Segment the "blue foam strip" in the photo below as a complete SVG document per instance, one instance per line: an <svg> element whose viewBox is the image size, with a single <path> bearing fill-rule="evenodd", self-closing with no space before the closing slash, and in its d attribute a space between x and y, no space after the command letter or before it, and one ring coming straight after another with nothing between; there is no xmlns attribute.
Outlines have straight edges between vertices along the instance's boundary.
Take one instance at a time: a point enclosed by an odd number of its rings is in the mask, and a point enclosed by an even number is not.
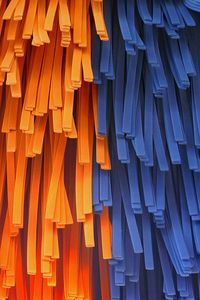
<svg viewBox="0 0 200 300"><path fill-rule="evenodd" d="M141 210L141 201L139 187L139 183L137 171L137 162L135 154L133 150L134 149L130 149L130 162L127 166L128 175L130 192L131 205L133 209L137 208L137 209Z"/></svg>
<svg viewBox="0 0 200 300"><path fill-rule="evenodd" d="M142 224L143 240L144 254L145 266L146 270L153 270L154 268L154 261L153 254L152 241L151 224L149 215L144 207L142 217Z"/></svg>
<svg viewBox="0 0 200 300"><path fill-rule="evenodd" d="M152 18L148 9L148 7L147 0L137 0L137 5L140 16L144 23L145 24L151 24L152 22Z"/></svg>
<svg viewBox="0 0 200 300"><path fill-rule="evenodd" d="M144 108L144 137L145 149L147 160L145 163L146 166L153 166L154 162L153 161L153 127L154 123L153 112L153 104L154 98L153 100L152 82L149 70L146 67L145 74L145 83L146 81L145 88Z"/></svg>
<svg viewBox="0 0 200 300"><path fill-rule="evenodd" d="M99 85L98 92L98 134L104 136L107 134L107 92L108 84L107 79L103 76L101 85Z"/></svg>

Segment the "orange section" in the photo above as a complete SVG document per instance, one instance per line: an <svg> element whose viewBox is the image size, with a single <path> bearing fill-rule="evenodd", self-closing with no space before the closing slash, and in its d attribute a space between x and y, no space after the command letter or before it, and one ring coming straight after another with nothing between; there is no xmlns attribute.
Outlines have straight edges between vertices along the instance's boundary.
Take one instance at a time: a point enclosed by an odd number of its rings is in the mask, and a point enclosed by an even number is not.
<svg viewBox="0 0 200 300"><path fill-rule="evenodd" d="M73 300L95 300L95 292L93 288L96 278L93 265L100 262L94 260L94 253L103 252L103 257L107 259L111 257L111 233L108 210L104 208L99 226L95 226L99 217L93 213L92 198L92 168L94 143L96 143L96 159L103 169L111 169L107 137L99 137L97 133L97 87L91 83L93 79L92 62L91 62L93 14L96 30L102 40L108 40L103 14L103 1L83 0L78 1L70 0L0 0L0 161L1 168L0 177L0 299L23 300ZM108 273L104 279L102 274L107 271L108 264L100 257L101 271L101 280L99 284L103 290L103 299L109 299ZM96 241L94 236L101 236L101 242Z"/></svg>

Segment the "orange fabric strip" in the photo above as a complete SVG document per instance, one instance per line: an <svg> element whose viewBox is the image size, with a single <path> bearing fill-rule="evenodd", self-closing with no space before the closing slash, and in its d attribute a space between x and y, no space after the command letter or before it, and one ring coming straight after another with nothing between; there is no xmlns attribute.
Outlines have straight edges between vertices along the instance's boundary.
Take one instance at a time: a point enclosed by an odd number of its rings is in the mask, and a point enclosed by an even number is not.
<svg viewBox="0 0 200 300"><path fill-rule="evenodd" d="M55 157L53 160L53 165L51 178L48 195L46 211L46 218L49 219L53 219L53 217L55 209L55 205L56 195L58 187L59 179L63 161L66 144L67 140L65 136L62 133L59 137L59 142L56 150Z"/></svg>
<svg viewBox="0 0 200 300"><path fill-rule="evenodd" d="M23 226L23 219L24 213L23 215L24 207L24 199L25 185L26 175L27 159L25 155L25 136L21 133L20 141L18 158L16 168L16 177L14 191L13 212L13 222L16 226L21 227Z"/></svg>
<svg viewBox="0 0 200 300"><path fill-rule="evenodd" d="M92 212L91 214L87 214L85 218L85 220L83 224L84 231L85 243L86 247L93 247L95 246L94 235L94 218Z"/></svg>
<svg viewBox="0 0 200 300"><path fill-rule="evenodd" d="M36 274L36 249L37 231L37 227L38 205L39 198L40 182L41 174L42 160L42 156L40 155L35 157L32 161L31 174L30 196L29 205L28 226L27 248L27 270L28 274Z"/></svg>
<svg viewBox="0 0 200 300"><path fill-rule="evenodd" d="M37 4L38 0L31 0L29 3L28 10L26 16L26 18L23 31L23 39L29 39L31 37L33 30L34 22L37 8Z"/></svg>
<svg viewBox="0 0 200 300"><path fill-rule="evenodd" d="M109 266L106 260L104 260L102 254L101 239L99 235L98 236L98 245L99 259L100 277L100 284L101 288L102 300L105 300L110 299L110 294L109 277Z"/></svg>
<svg viewBox="0 0 200 300"><path fill-rule="evenodd" d="M76 44L78 44L82 42L81 37L82 39L82 22L83 4L84 0L78 0L80 1L75 1L74 6L74 14L73 35L73 42Z"/></svg>
<svg viewBox="0 0 200 300"><path fill-rule="evenodd" d="M50 31L52 31L53 27L54 20L58 4L58 0L50 0L45 21L45 25L44 26L45 30Z"/></svg>
<svg viewBox="0 0 200 300"><path fill-rule="evenodd" d="M110 259L112 258L111 243L111 227L108 212L108 207L104 207L102 214L100 216L101 237L102 249L103 258L106 259Z"/></svg>

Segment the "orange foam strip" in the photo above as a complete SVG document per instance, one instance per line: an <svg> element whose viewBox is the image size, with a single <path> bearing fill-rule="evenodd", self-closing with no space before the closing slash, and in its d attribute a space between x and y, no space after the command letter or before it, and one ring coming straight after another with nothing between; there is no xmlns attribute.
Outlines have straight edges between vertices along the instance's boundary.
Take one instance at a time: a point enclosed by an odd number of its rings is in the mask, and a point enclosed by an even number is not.
<svg viewBox="0 0 200 300"><path fill-rule="evenodd" d="M108 35L105 24L103 13L103 0L102 2L98 2L94 0L91 0L92 11L93 13L95 24L95 25L97 32L102 40L108 40Z"/></svg>
<svg viewBox="0 0 200 300"><path fill-rule="evenodd" d="M40 75L40 71L42 64L44 51L44 47L40 47L36 48L34 55L32 71L31 71L29 80L29 84L26 90L25 99L24 98L25 105L25 109L28 110L32 110L35 108L36 104L37 93Z"/></svg>
<svg viewBox="0 0 200 300"><path fill-rule="evenodd" d="M60 221L60 216L61 208L60 210L61 204L61 188L62 190L61 181L61 176L62 176L61 174L59 181L57 193L56 198L55 208L53 220L52 221L56 223L59 223ZM63 170L63 167L62 168Z"/></svg>
<svg viewBox="0 0 200 300"><path fill-rule="evenodd" d="M57 221L57 228L65 228L63 227L67 224L72 224L73 222L71 211L65 187L64 182L64 164L62 167L61 174L60 183L59 181L60 189L60 204L58 200L58 207L60 210L59 212L58 210L59 217L59 221ZM54 216L54 220L55 222L55 218Z"/></svg>
<svg viewBox="0 0 200 300"><path fill-rule="evenodd" d="M16 152L17 142L17 138L16 140L17 135L16 131L9 131L11 132L7 133L6 150L8 152Z"/></svg>
<svg viewBox="0 0 200 300"><path fill-rule="evenodd" d="M89 141L89 90L90 92L89 85L85 82L82 87L79 91L78 106L78 144L77 142L79 157L79 163L88 163L90 162Z"/></svg>
<svg viewBox="0 0 200 300"><path fill-rule="evenodd" d="M16 37L18 27L19 23L19 22L13 19L11 19L8 26L7 39L9 41L14 41Z"/></svg>
<svg viewBox="0 0 200 300"><path fill-rule="evenodd" d="M4 22L3 17L3 15L5 11L7 3L7 0L3 1L4 0L0 0L0 35L3 36L1 35L2 31Z"/></svg>
<svg viewBox="0 0 200 300"><path fill-rule="evenodd" d="M21 85L20 72L18 62L16 59L16 83L10 86L11 94L13 98L20 98L21 96Z"/></svg>
<svg viewBox="0 0 200 300"><path fill-rule="evenodd" d="M76 180L75 184L76 192L76 211L77 221L80 222L81 222L85 220L85 217L83 209L83 180L84 168L83 166L79 164L78 160L78 156L77 154L76 163Z"/></svg>
<svg viewBox="0 0 200 300"><path fill-rule="evenodd" d="M88 249L83 246L82 249L82 255L81 264L83 277L83 287L85 299L92 299L92 292L91 294L92 282L92 263L93 249Z"/></svg>
<svg viewBox="0 0 200 300"><path fill-rule="evenodd" d="M20 0L11 0L4 13L3 18L4 20L8 20L11 19L13 13L19 1Z"/></svg>
<svg viewBox="0 0 200 300"><path fill-rule="evenodd" d="M107 137L104 137L103 142L104 140L104 148L103 148L104 150L105 162L101 164L101 168L105 170L111 170L111 163L110 158L108 145L108 141Z"/></svg>
<svg viewBox="0 0 200 300"><path fill-rule="evenodd" d="M112 258L112 254L111 245L112 244L111 239L111 227L109 219L108 208L109 207L104 207L103 210L102 214L100 216L101 237L102 250L103 258L106 259L110 259Z"/></svg>
<svg viewBox="0 0 200 300"><path fill-rule="evenodd" d="M12 108L9 115L9 130L17 130L17 126L18 110L19 103L18 99L11 98L11 106Z"/></svg>
<svg viewBox="0 0 200 300"><path fill-rule="evenodd" d="M58 242L58 231L55 223L54 222L53 231L53 253L51 258L55 260L55 259L59 259L60 257L59 247Z"/></svg>
<svg viewBox="0 0 200 300"><path fill-rule="evenodd" d="M65 65L65 76L64 80L65 90L68 92L73 92L74 88L73 89L71 78L72 63L74 48L74 46L71 42L69 46L66 50Z"/></svg>
<svg viewBox="0 0 200 300"><path fill-rule="evenodd" d="M10 232L9 219L9 215L7 210L5 221L4 224L2 237L1 241L0 262L0 268L5 270L7 267L8 262L8 258L10 243Z"/></svg>
<svg viewBox="0 0 200 300"><path fill-rule="evenodd" d="M83 276L87 275L84 273L83 275L81 264L79 270L78 285L78 291L76 300L77 299L84 299L84 295L83 284Z"/></svg>
<svg viewBox="0 0 200 300"><path fill-rule="evenodd" d="M56 151L55 157L53 161L53 166L51 178L48 195L46 211L46 218L49 219L53 219L53 218L55 207L56 194L57 192L60 174L62 166L64 155L67 140L66 138L62 133L59 137L59 142Z"/></svg>
<svg viewBox="0 0 200 300"><path fill-rule="evenodd" d="M29 127L30 120L31 116L31 112L27 110L26 111L23 105L22 111L20 123L20 130L24 131L28 131Z"/></svg>
<svg viewBox="0 0 200 300"><path fill-rule="evenodd" d="M24 14L25 4L25 0L19 0L14 12L14 20L22 20L23 14Z"/></svg>
<svg viewBox="0 0 200 300"><path fill-rule="evenodd" d="M6 272L1 270L0 277L0 298L3 299L3 300L8 298L9 293L9 289L5 288L4 286L3 288L3 282L5 274L5 273Z"/></svg>
<svg viewBox="0 0 200 300"><path fill-rule="evenodd" d="M61 46L64 47L69 47L69 46L71 42L71 31L66 31L68 32L62 31L61 34Z"/></svg>
<svg viewBox="0 0 200 300"><path fill-rule="evenodd" d="M60 259L62 260L57 261L57 265L56 269L57 273L56 276L57 274L57 278L58 280L57 281L56 288L54 288L54 299L57 300L64 299L63 294L63 258Z"/></svg>
<svg viewBox="0 0 200 300"><path fill-rule="evenodd" d="M6 277L8 278L8 281L6 285L9 287L15 286L15 275L16 265L15 267L16 259L16 243L17 239L15 238L11 238L10 243L9 253L8 262L6 273Z"/></svg>
<svg viewBox="0 0 200 300"><path fill-rule="evenodd" d="M71 24L70 20L70 16L69 12L68 5L67 1L63 0L59 0L59 15L61 27L61 31L68 30L70 29Z"/></svg>
<svg viewBox="0 0 200 300"><path fill-rule="evenodd" d="M29 290L29 294L30 300L33 300L34 290L34 282L35 276L30 276L29 279L29 288L30 286Z"/></svg>
<svg viewBox="0 0 200 300"><path fill-rule="evenodd" d="M0 53L0 64L1 64L6 54L8 48L8 44L9 44L7 40L7 36L8 26L3 27L6 28L5 29L5 34L3 35L1 35L1 45L2 45ZM1 69L1 85L4 82L5 76L4 72ZM3 26L2 26L1 30L2 30Z"/></svg>
<svg viewBox="0 0 200 300"><path fill-rule="evenodd" d="M58 0L50 0L45 21L44 29L48 31L52 31L53 27L54 19L55 17L58 4Z"/></svg>
<svg viewBox="0 0 200 300"><path fill-rule="evenodd" d="M7 180L7 184L8 202L8 209L9 217L10 229L10 233L13 237L14 236L18 234L18 230L17 228L13 226L12 222L13 210L14 193L15 177L15 155L16 154L7 152L6 155L6 164Z"/></svg>
<svg viewBox="0 0 200 300"><path fill-rule="evenodd" d="M7 73L6 85L11 85L16 84L17 79L16 78L16 59L14 59L10 72Z"/></svg>
<svg viewBox="0 0 200 300"><path fill-rule="evenodd" d="M81 67L82 51L83 50L76 46L75 46L73 51L72 66L71 78L72 84L74 88L82 86L81 85Z"/></svg>
<svg viewBox="0 0 200 300"><path fill-rule="evenodd" d="M79 43L79 47L86 47L87 45L87 20L89 4L88 0L83 0L82 7L82 23L81 30L82 28L81 35L81 43Z"/></svg>
<svg viewBox="0 0 200 300"><path fill-rule="evenodd" d="M25 155L25 136L22 134L20 134L20 140L19 151L16 169L16 177L14 191L13 212L13 224L14 224L19 227L23 227L23 221L24 201L24 197L25 183L26 175L27 159Z"/></svg>
<svg viewBox="0 0 200 300"><path fill-rule="evenodd" d="M89 130L88 128L89 136L89 150L90 160L89 164L85 164L84 167L83 190L83 210L85 214L92 213L92 164L93 158L92 160L93 154L93 145L94 129L94 125L92 111L91 106L89 110L88 119L90 120L89 125Z"/></svg>
<svg viewBox="0 0 200 300"><path fill-rule="evenodd" d="M62 232L63 242L63 282L64 294L64 298L67 299L68 295L68 287L69 269L69 256L70 238L69 240L70 232L71 228L70 227L66 227Z"/></svg>
<svg viewBox="0 0 200 300"><path fill-rule="evenodd" d="M35 126L34 134L33 139L33 147L32 149L33 153L37 154L41 154L42 152L43 143L45 132L47 120L47 116L46 115L43 117L36 117Z"/></svg>
<svg viewBox="0 0 200 300"><path fill-rule="evenodd" d="M17 120L18 104L18 100L12 98L10 93L8 93L6 104L6 106L3 121L2 128L2 132L7 133L11 131L9 130L16 130L17 124Z"/></svg>
<svg viewBox="0 0 200 300"><path fill-rule="evenodd" d="M44 225L44 235L43 250L42 255L43 253L43 259L46 260L46 258L51 258L53 255L53 223L49 220L45 220ZM51 266L49 264L50 261L48 259L46 267L45 264L43 266L48 269L45 270L43 269L42 273L51 273L51 270L49 269Z"/></svg>
<svg viewBox="0 0 200 300"><path fill-rule="evenodd" d="M84 166L83 183L83 210L84 214L88 214L92 213L92 162Z"/></svg>
<svg viewBox="0 0 200 300"><path fill-rule="evenodd" d="M27 288L25 283L26 283L23 267L22 256L22 252L21 241L19 237L18 241L16 265L17 272L16 273L16 293L17 299L21 299L28 300L27 293Z"/></svg>
<svg viewBox="0 0 200 300"><path fill-rule="evenodd" d="M48 278L47 279L47 285L50 287L56 287L56 261L52 261L52 276Z"/></svg>
<svg viewBox="0 0 200 300"><path fill-rule="evenodd" d="M32 36L33 36L32 40L31 45L38 47L44 44L42 40L40 38L39 32L38 17L38 9L36 15L34 22L33 28L33 32Z"/></svg>
<svg viewBox="0 0 200 300"><path fill-rule="evenodd" d="M98 118L97 107L98 101L97 86L93 84L92 85L92 97L93 113L94 117L95 131L96 136L98 136Z"/></svg>
<svg viewBox="0 0 200 300"><path fill-rule="evenodd" d="M73 29L74 25L74 15L75 5L75 1L73 1L69 0L69 9L71 21L71 26Z"/></svg>
<svg viewBox="0 0 200 300"><path fill-rule="evenodd" d="M82 60L83 72L84 80L90 82L94 81L93 80L93 75L91 59L91 36L90 17L88 13L87 20L87 44L85 48L83 49L82 54Z"/></svg>
<svg viewBox="0 0 200 300"><path fill-rule="evenodd" d="M52 118L48 118L48 126L49 124L48 128L49 132L48 130L49 137L47 134L47 138L49 139L51 154L52 155L50 165L52 169L52 158L55 157L55 154L58 143L59 137L61 135L57 134L54 134L53 129L53 122Z"/></svg>
<svg viewBox="0 0 200 300"><path fill-rule="evenodd" d="M60 44L60 40L61 38L59 30L58 29L57 34L56 45L55 52L53 68L52 72L51 89L53 101L52 106L50 109L56 108L60 108L63 106L62 93L62 88L61 83L62 85L62 79L61 74L62 68L63 48Z"/></svg>
<svg viewBox="0 0 200 300"><path fill-rule="evenodd" d="M33 32L33 29L34 23L37 7L38 0L31 0L29 3L28 10L26 16L26 18L23 31L23 39L29 39L31 36Z"/></svg>
<svg viewBox="0 0 200 300"><path fill-rule="evenodd" d="M54 34L50 34L51 39L51 43L45 46L43 61L40 77L37 99L37 106L36 108L38 112L43 113L47 113L48 109L49 92L51 81L52 72L55 47L56 40L56 36Z"/></svg>
<svg viewBox="0 0 200 300"><path fill-rule="evenodd" d="M71 139L77 139L77 132L75 124L74 118L72 118L72 130L71 131L66 133L66 136L70 138Z"/></svg>
<svg viewBox="0 0 200 300"><path fill-rule="evenodd" d="M34 275L34 284L33 295L32 300L35 300L42 299L42 289L43 281L42 276L39 270L36 275L35 277Z"/></svg>
<svg viewBox="0 0 200 300"><path fill-rule="evenodd" d="M40 155L35 157L32 161L31 175L30 194L29 206L28 225L27 249L27 270L28 274L36 274L36 248L37 230L37 226L38 206L39 196L40 182L41 174L42 160L42 156Z"/></svg>
<svg viewBox="0 0 200 300"><path fill-rule="evenodd" d="M64 109L62 115L62 126L64 131L71 131L72 129L73 112L74 96L74 92L65 92L64 99Z"/></svg>
<svg viewBox="0 0 200 300"><path fill-rule="evenodd" d="M62 111L61 109L57 109L52 111L53 125L53 129L54 133L62 133Z"/></svg>
<svg viewBox="0 0 200 300"><path fill-rule="evenodd" d="M2 106L2 104L4 104L2 100L3 100L3 91L4 91L4 88L2 86L0 86L0 106L2 110L2 107L1 106ZM1 116L1 119L3 116ZM2 114L3 115L3 114Z"/></svg>
<svg viewBox="0 0 200 300"><path fill-rule="evenodd" d="M2 130L3 133L9 132L9 120L11 112L12 106L11 107L12 101L12 97L11 99L10 90L8 93L8 88L6 91L7 99L6 103L5 112L3 117Z"/></svg>
<svg viewBox="0 0 200 300"><path fill-rule="evenodd" d="M36 275L29 276L31 277L29 278L33 278L33 295L32 300L42 299L42 289L43 281L41 271L41 242L42 226L41 214L43 214L39 211L38 229L37 233L38 239L37 244L36 267Z"/></svg>
<svg viewBox="0 0 200 300"><path fill-rule="evenodd" d="M16 57L22 57L24 56L27 45L27 42L23 39L22 38L20 34L16 39L14 43L14 50Z"/></svg>
<svg viewBox="0 0 200 300"><path fill-rule="evenodd" d="M70 206L69 201L65 187L64 180L64 166L63 164L61 171L60 186L61 184L60 198L61 196L60 214L60 220L57 224L57 228L63 227L64 229L64 225L68 224L73 224L73 221L72 214Z"/></svg>
<svg viewBox="0 0 200 300"><path fill-rule="evenodd" d="M96 137L96 159L97 163L101 164L102 165L106 163L106 158L105 145L106 147L105 143L105 139L103 138Z"/></svg>
<svg viewBox="0 0 200 300"><path fill-rule="evenodd" d="M20 98L21 96L21 83L20 74L19 65L17 59L14 59L10 72L7 73L7 77L6 84L9 85L10 85L10 89L12 97L15 98Z"/></svg>
<svg viewBox="0 0 200 300"><path fill-rule="evenodd" d="M92 212L91 214L87 214L85 218L85 220L83 224L84 231L85 243L86 247L93 247L95 246L94 235L94 220Z"/></svg>
<svg viewBox="0 0 200 300"><path fill-rule="evenodd" d="M106 260L103 259L102 253L101 240L100 235L98 235L98 246L99 260L100 276L100 280L101 292L102 300L106 300L110 299L110 293L109 276L109 266Z"/></svg>
<svg viewBox="0 0 200 300"><path fill-rule="evenodd" d="M6 156L5 141L4 137L1 133L0 136L0 163L1 167L0 178L0 213L1 213L3 202L4 186L6 174Z"/></svg>
<svg viewBox="0 0 200 300"><path fill-rule="evenodd" d="M27 134L25 135L26 139L26 142L25 140L26 146L26 152L25 154L27 158L29 158L27 157L31 158L35 157L35 155L32 151L33 138L33 134Z"/></svg>
<svg viewBox="0 0 200 300"><path fill-rule="evenodd" d="M40 39L42 43L50 43L50 41L49 37L47 33L44 29L45 20L46 6L46 1L44 0L40 0L38 3L37 19L38 25L38 34Z"/></svg>
<svg viewBox="0 0 200 300"><path fill-rule="evenodd" d="M73 224L73 219L69 203L67 196L67 194L65 190L64 189L65 193L64 191L64 196L66 200L65 199L66 207L66 221L68 225Z"/></svg>
<svg viewBox="0 0 200 300"><path fill-rule="evenodd" d="M80 242L81 228L79 224L78 223L74 223L73 226L73 230L71 230L70 234L70 238L69 257L69 266L68 285L68 295L72 297L76 297L78 293L78 276L79 272L80 256L79 257Z"/></svg>
<svg viewBox="0 0 200 300"><path fill-rule="evenodd" d="M49 300L53 300L53 288L49 286L48 285L47 279L43 279L43 290L42 299Z"/></svg>
<svg viewBox="0 0 200 300"><path fill-rule="evenodd" d="M80 1L75 1L74 6L74 16L73 33L73 42L76 44L78 44L82 42L82 22L83 4L84 0L78 0Z"/></svg>
<svg viewBox="0 0 200 300"><path fill-rule="evenodd" d="M5 55L2 61L1 62L1 66L0 64L1 71L7 72L11 69L14 58L14 43L13 41L9 41L8 43L8 47L6 51Z"/></svg>
<svg viewBox="0 0 200 300"><path fill-rule="evenodd" d="M42 204L42 233L41 254L41 271L43 275L43 277L49 275L51 272L51 265L49 259L53 252L53 223L49 220L45 219L46 205L48 190L50 179L51 169L52 165L51 160L51 151L50 142L48 136L47 136L45 140L44 147L44 164L43 173L43 177ZM45 257L45 255L50 256L49 257Z"/></svg>

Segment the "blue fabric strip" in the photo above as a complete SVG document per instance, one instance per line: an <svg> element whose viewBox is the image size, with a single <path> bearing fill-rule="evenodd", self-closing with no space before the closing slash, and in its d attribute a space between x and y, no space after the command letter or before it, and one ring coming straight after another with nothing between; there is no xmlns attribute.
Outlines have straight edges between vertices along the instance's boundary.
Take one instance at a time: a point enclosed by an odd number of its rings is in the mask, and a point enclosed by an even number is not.
<svg viewBox="0 0 200 300"><path fill-rule="evenodd" d="M127 166L128 176L130 192L131 205L135 213L139 212L141 213L142 211L140 195L139 185L137 169L137 160L134 152L133 149L132 150L130 146L130 162Z"/></svg>
<svg viewBox="0 0 200 300"><path fill-rule="evenodd" d="M142 220L142 224L143 240L144 254L145 266L146 270L153 270L154 268L154 262L152 244L152 238L151 227L151 223L149 215L145 208L143 209Z"/></svg>
<svg viewBox="0 0 200 300"><path fill-rule="evenodd" d="M99 85L98 90L98 134L104 136L107 134L107 94L108 84L107 79L103 76L102 80L102 84Z"/></svg>

